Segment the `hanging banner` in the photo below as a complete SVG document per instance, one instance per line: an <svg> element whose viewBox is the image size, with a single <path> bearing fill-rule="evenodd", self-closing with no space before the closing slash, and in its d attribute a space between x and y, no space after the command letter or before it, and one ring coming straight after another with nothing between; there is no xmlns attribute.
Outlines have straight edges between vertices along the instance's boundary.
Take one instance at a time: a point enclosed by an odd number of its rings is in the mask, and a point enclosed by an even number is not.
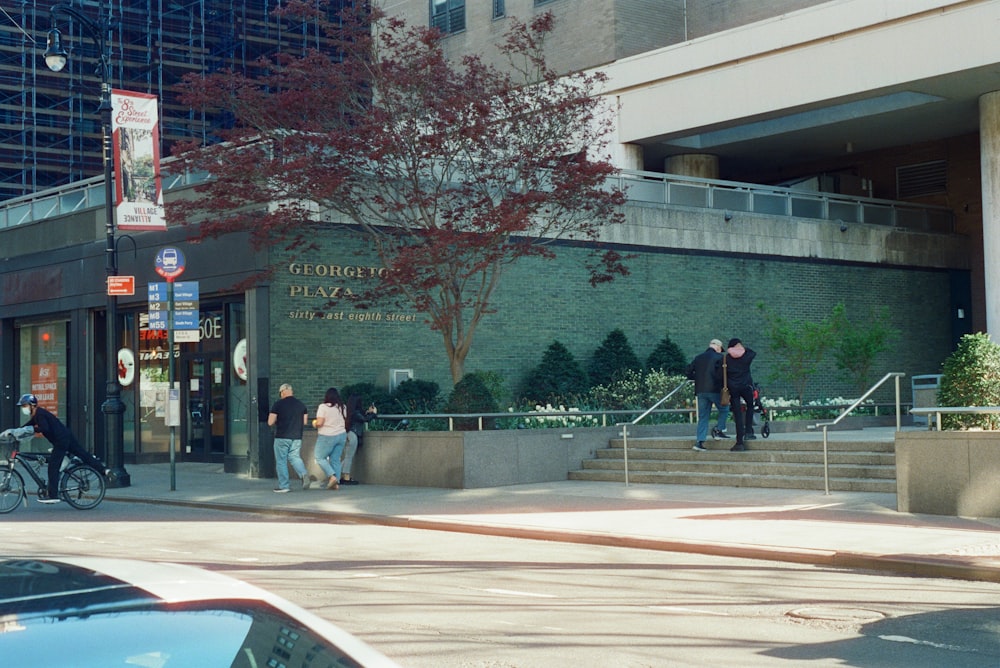
<svg viewBox="0 0 1000 668"><path fill-rule="evenodd" d="M123 230L166 230L160 171L160 164L157 96L119 90L112 90L112 135L116 214L117 226Z"/></svg>

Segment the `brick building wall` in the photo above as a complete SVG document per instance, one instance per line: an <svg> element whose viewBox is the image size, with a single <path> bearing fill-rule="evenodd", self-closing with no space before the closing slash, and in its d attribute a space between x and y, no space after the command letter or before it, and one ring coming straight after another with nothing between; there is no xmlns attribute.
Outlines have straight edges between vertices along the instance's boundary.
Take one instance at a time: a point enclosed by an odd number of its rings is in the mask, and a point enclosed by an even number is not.
<svg viewBox="0 0 1000 668"><path fill-rule="evenodd" d="M759 352L755 375L771 397L792 395L790 383L768 378L775 367L758 302L787 319L820 320L829 314L836 303L845 302L849 316L863 322L875 308L889 308L891 325L902 333L892 352L883 354L877 366L877 378L890 370L912 374L935 373L953 346L948 318L950 279L948 271L753 257L720 256L707 252L675 252L668 249L631 249L630 276L597 288L590 287L583 267L586 251L563 246L554 261L527 259L508 270L494 299L497 310L480 324L465 370L499 372L514 392L554 339L563 343L584 367L610 330L621 327L643 362L666 333L691 357L704 349L709 338L740 337ZM354 289L375 278L331 277L289 272L287 259L276 258L278 269L271 287L272 383L293 382L297 394L310 406L319 401L326 387L366 382L384 384L388 368L413 368L416 378L438 382L445 397L452 386L442 340L412 309L390 305L359 312L344 303L326 309L327 297L337 289ZM313 273L343 273L345 267L373 267L375 262L357 254L361 247L343 233L332 232L320 241L321 249L297 260L313 266ZM836 396L857 396L827 360L808 388L807 400Z"/></svg>

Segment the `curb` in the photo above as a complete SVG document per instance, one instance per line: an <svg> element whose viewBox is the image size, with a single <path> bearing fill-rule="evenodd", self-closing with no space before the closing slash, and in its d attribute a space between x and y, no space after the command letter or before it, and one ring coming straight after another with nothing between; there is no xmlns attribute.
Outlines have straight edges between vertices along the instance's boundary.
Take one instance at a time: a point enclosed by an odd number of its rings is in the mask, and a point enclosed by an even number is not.
<svg viewBox="0 0 1000 668"><path fill-rule="evenodd" d="M406 517L332 511L317 511L280 507L265 507L227 503L156 499L121 498L105 497L107 501L154 505L164 505L307 519L323 522L395 527L591 545L801 564L841 569L876 571L908 576L966 580L1000 583L1000 569L974 564L922 556L882 555L803 548L770 547L733 543L715 543L644 538L580 531L528 528L505 525L486 525Z"/></svg>

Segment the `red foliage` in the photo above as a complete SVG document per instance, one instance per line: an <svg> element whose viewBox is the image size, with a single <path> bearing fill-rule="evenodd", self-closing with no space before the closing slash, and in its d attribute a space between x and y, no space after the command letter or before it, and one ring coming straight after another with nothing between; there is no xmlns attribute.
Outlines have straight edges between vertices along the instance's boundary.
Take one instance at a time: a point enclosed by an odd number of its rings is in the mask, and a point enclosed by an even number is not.
<svg viewBox="0 0 1000 668"><path fill-rule="evenodd" d="M254 244L301 251L310 247L318 225L341 224L345 232L366 235L388 272L376 289L357 298L359 307L389 298L405 299L426 316L431 327L442 332L455 381L460 379L477 324L491 309L490 298L506 267L524 256L553 257L552 242L561 239L597 242L604 227L622 222L623 193L606 185L616 169L602 157L611 127L596 92L603 81L601 74L579 73L561 77L547 68L543 54L544 37L552 28L552 15L542 13L529 25L515 21L500 48L510 65L502 70L471 56L456 64L445 56L437 30L411 26L378 13L349 12L333 24L310 2L290 0L281 11L311 16L327 34L329 48L259 63L262 74L251 78L230 72L186 77L186 102L196 109L227 110L236 121L233 127L216 133L222 141L208 146L180 145L174 151L181 167L209 171L214 179L198 189L199 197L171 206L170 215L200 224L198 235L216 235L247 229ZM594 285L628 273L620 255L597 251L590 268Z"/></svg>

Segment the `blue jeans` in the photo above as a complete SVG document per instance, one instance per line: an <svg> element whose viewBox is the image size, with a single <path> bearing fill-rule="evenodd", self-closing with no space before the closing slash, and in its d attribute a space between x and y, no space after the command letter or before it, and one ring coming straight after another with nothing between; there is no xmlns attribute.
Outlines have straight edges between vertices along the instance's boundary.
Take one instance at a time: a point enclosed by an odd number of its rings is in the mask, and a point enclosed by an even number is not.
<svg viewBox="0 0 1000 668"><path fill-rule="evenodd" d="M289 489L290 485L288 469L289 463L297 474L304 479L307 474L307 469L300 455L301 445L301 439L274 438L274 450L277 473L278 487L284 489Z"/></svg>
<svg viewBox="0 0 1000 668"><path fill-rule="evenodd" d="M718 416L717 429L721 431L725 431L728 418L730 411L730 405L721 405L721 396L719 392L697 393L698 418L697 429L697 442L703 442L707 440L709 429L710 412L713 405L718 409Z"/></svg>
<svg viewBox="0 0 1000 668"><path fill-rule="evenodd" d="M334 477L339 481L341 473L341 457L346 440L346 432L331 436L318 435L315 448L315 458L316 462L323 471L327 478Z"/></svg>

